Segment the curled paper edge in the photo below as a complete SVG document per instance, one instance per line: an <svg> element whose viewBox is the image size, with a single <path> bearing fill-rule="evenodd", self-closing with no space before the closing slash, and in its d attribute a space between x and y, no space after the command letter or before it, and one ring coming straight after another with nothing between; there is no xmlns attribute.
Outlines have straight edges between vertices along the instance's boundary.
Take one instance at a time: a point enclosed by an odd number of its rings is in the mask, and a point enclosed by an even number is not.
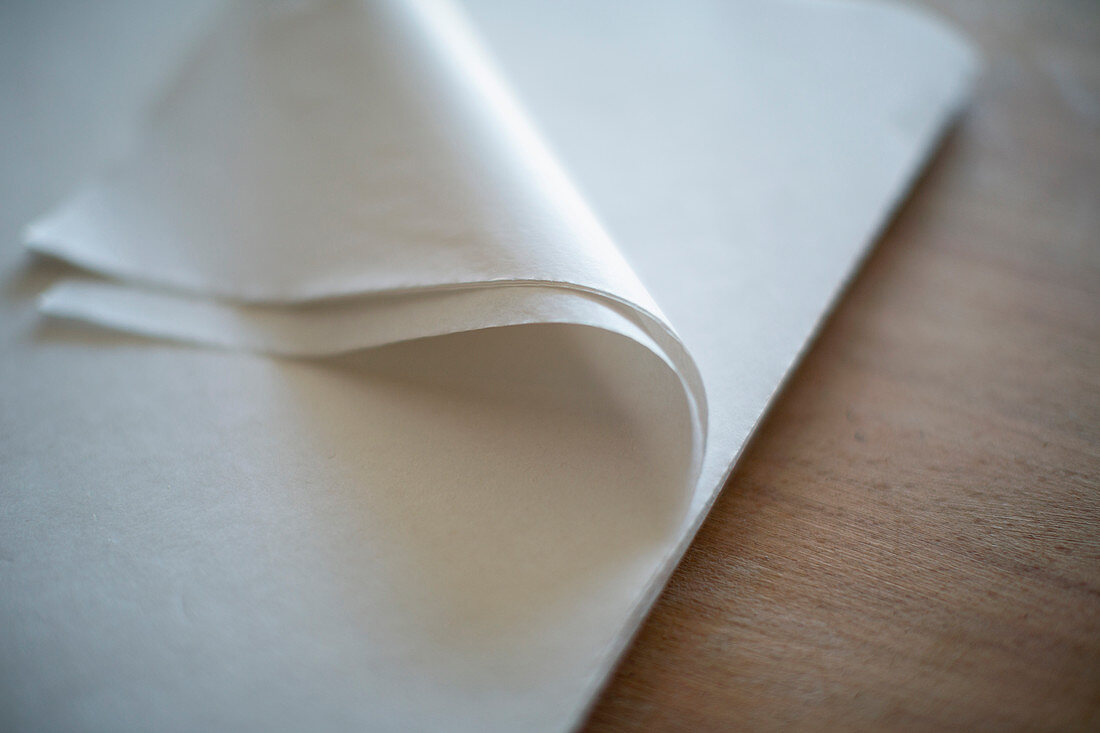
<svg viewBox="0 0 1100 733"><path fill-rule="evenodd" d="M681 387L692 419L691 466L684 494L694 491L706 446L707 412L705 389L693 358L545 144L491 62L462 11L449 0L380 1L360 4L337 1L292 4L236 3L214 24L213 46L184 64L168 95L151 109L152 131L167 129L162 147L140 147L120 163L124 184L118 184L111 169L24 231L29 248L118 279L123 282L64 282L42 294L40 312L150 336L273 354L314 356L457 332L531 323L566 323L618 333L643 345L673 372ZM243 117L245 134L279 120L289 89L277 72L269 79L264 64L278 66L288 46L276 47L288 29L306 38L320 28L322 41L290 42L313 54L338 40L385 46L383 51L355 49L348 59L361 62L383 53L378 72L365 63L336 79L346 84L362 72L394 76L380 81L383 97L374 103L385 108L387 84L415 88L398 92L394 105L409 103L414 115L439 117L455 128L451 166L482 166L484 187L473 195L483 219L512 217L504 227L486 224L487 247L450 270L437 264L448 254L408 256L412 264L392 274L363 254L360 267L290 268L291 281L263 275L265 266L288 249L309 253L314 244L303 238L281 243L254 236L238 254L232 237L246 213L231 209L221 225L188 240L189 222L202 221L220 201L202 198L205 192L173 198L174 163L184 169L221 136L220 118ZM218 165L246 169L244 183L265 183L247 178L260 161L283 154L285 147L270 143L236 162L225 162L211 152L196 180ZM400 261L416 232L381 244ZM483 185L474 172L458 171L451 189ZM232 93L268 101L255 122L248 101L239 103ZM311 140L288 114L285 130L298 142ZM335 99L353 97L361 88L336 89ZM323 80L331 70L322 60L314 71ZM198 136L186 123L198 108ZM168 178L160 197L144 195ZM413 174L414 181L431 177L431 167ZM373 27L342 33L357 22ZM411 210L420 218L434 215L422 208ZM217 257L228 257L225 271L218 268ZM152 228L127 228L144 219ZM289 75L313 62L309 55ZM125 180L126 165L139 172ZM152 175L143 179L143 159Z"/></svg>

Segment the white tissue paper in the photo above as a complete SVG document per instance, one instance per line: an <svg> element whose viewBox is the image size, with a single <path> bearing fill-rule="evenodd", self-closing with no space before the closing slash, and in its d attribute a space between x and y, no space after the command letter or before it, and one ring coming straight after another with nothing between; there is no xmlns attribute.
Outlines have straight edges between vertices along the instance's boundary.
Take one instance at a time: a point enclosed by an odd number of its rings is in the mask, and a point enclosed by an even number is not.
<svg viewBox="0 0 1100 733"><path fill-rule="evenodd" d="M963 98L975 65L967 46L930 19L903 8L866 2L565 2L520 4L483 0L290 0L169 6L121 2L69 9L13 4L0 39L18 61L0 71L4 99L29 101L0 119L10 149L1 175L15 205L2 221L5 238L69 187L76 190L23 231L32 249L79 266L24 265L12 246L2 250L11 296L0 302L4 358L0 606L3 721L25 729L199 729L566 730L576 725L692 537L766 406Z"/></svg>

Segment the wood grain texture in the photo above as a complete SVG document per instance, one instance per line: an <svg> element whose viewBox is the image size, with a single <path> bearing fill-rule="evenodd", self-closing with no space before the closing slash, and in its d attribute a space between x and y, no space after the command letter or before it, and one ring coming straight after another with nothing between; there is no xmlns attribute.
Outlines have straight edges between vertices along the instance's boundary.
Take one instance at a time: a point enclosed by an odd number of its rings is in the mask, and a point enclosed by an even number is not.
<svg viewBox="0 0 1100 733"><path fill-rule="evenodd" d="M987 61L975 98L764 423L689 552L590 717L588 730L909 730L1100 729L1100 2L940 1L930 3L977 41Z"/></svg>

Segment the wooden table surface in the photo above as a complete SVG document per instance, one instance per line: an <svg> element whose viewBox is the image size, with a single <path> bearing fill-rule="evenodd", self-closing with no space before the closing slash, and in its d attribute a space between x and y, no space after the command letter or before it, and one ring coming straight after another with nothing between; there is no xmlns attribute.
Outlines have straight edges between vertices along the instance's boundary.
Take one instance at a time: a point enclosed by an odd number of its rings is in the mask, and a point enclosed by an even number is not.
<svg viewBox="0 0 1100 733"><path fill-rule="evenodd" d="M938 0L932 4L975 40L987 62L974 99L764 423L698 537L591 715L589 730L911 730L1100 729L1100 1Z"/></svg>

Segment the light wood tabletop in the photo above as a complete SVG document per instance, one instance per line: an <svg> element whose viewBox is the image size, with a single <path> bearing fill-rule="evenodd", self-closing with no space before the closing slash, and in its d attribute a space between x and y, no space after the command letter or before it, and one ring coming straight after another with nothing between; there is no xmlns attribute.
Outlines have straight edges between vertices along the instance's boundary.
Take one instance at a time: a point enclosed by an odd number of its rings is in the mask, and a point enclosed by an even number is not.
<svg viewBox="0 0 1100 733"><path fill-rule="evenodd" d="M911 730L1100 729L1100 2L937 0L928 3L968 34L985 55L985 67L974 98L764 422L686 557L590 717L589 730Z"/></svg>

